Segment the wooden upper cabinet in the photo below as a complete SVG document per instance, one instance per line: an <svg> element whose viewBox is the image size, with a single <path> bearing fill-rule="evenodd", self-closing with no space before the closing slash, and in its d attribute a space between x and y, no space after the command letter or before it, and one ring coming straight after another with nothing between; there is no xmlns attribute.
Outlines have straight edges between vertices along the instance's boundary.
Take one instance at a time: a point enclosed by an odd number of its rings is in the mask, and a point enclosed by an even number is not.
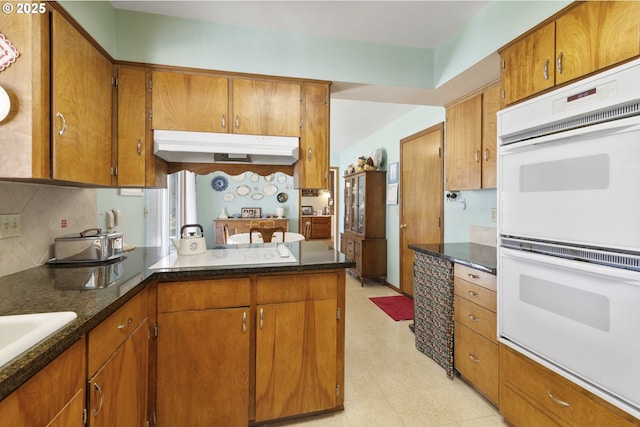
<svg viewBox="0 0 640 427"><path fill-rule="evenodd" d="M118 71L117 126L118 132L117 144L118 186L145 186L146 132L146 122L145 105L146 99L145 70L141 68L133 68L121 67Z"/></svg>
<svg viewBox="0 0 640 427"><path fill-rule="evenodd" d="M500 83L498 82L484 89L482 97L482 163L481 172L482 176L481 183L483 189L488 188L496 188L497 180L496 181L497 171L497 113L501 108Z"/></svg>
<svg viewBox="0 0 640 427"><path fill-rule="evenodd" d="M153 114L152 129L209 132L228 132L229 123L228 104L228 79L224 77L177 72L153 71L152 76L153 87L152 92L152 108Z"/></svg>
<svg viewBox="0 0 640 427"><path fill-rule="evenodd" d="M258 80L237 78L232 80L232 133L244 134L280 136L300 136L300 84L266 80Z"/></svg>
<svg viewBox="0 0 640 427"><path fill-rule="evenodd" d="M112 157L112 119L113 67L111 61L58 12L53 10L52 17L52 128L52 162L54 179L88 184L111 185Z"/></svg>
<svg viewBox="0 0 640 427"><path fill-rule="evenodd" d="M566 83L600 70L640 55L640 3L636 1L589 1L581 3L573 3L557 16L543 24L532 32L501 50L502 68L501 76L504 92L504 103L508 105L541 92L556 85Z"/></svg>
<svg viewBox="0 0 640 427"><path fill-rule="evenodd" d="M325 84L302 84L302 127L300 136L299 159L295 166L294 183L294 188L309 188L314 189L329 188L329 86Z"/></svg>
<svg viewBox="0 0 640 427"><path fill-rule="evenodd" d="M640 54L640 3L636 1L589 1L578 6L556 20L556 84L563 83L617 63Z"/></svg>
<svg viewBox="0 0 640 427"><path fill-rule="evenodd" d="M502 64L501 79L504 90L504 102L508 104L537 93L554 86L555 82L555 23L550 23L527 37L505 49L501 54Z"/></svg>
<svg viewBox="0 0 640 427"><path fill-rule="evenodd" d="M446 174L445 189L450 190L456 190L477 189L481 187L482 112L482 94L478 93L446 108L446 139L445 146Z"/></svg>

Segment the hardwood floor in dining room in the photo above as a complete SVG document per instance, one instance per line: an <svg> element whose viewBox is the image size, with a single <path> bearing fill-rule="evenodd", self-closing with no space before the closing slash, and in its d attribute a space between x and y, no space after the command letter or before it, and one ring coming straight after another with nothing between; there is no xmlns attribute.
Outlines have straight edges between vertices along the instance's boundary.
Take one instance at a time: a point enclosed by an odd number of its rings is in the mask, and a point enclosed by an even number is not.
<svg viewBox="0 0 640 427"><path fill-rule="evenodd" d="M448 379L443 369L415 348L414 336L407 327L412 321L394 321L370 301L369 297L397 295L392 289L375 282L369 282L361 288L359 280L347 273L346 289L345 390L345 410L286 421L263 424L272 427L287 427L291 426L310 427L320 426L325 427L427 427L507 427L497 409L459 378Z"/></svg>

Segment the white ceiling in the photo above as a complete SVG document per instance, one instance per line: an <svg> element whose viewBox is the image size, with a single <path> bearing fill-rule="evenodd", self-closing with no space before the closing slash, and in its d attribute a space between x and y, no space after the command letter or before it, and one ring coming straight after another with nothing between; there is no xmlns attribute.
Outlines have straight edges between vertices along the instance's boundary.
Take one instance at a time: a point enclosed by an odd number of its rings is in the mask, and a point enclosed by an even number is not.
<svg viewBox="0 0 640 427"><path fill-rule="evenodd" d="M476 13L487 5L488 1L346 1L337 0L327 1L251 1L237 0L233 1L112 1L113 6L118 8L240 26L306 34L331 38L425 48L435 48L466 24ZM331 111L331 151L338 152L346 146L359 142L415 108L417 104L443 105L451 99L451 92L462 94L476 87L465 88L466 76L461 76L435 90L392 89L384 88L333 85ZM497 58L492 58L474 69L474 80L478 79L478 73L492 75L497 69Z"/></svg>

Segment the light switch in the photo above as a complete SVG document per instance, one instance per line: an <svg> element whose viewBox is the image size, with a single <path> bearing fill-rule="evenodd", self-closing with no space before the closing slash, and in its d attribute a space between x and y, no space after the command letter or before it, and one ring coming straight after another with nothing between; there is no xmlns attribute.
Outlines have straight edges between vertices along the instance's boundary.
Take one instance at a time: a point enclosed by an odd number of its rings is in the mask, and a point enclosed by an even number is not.
<svg viewBox="0 0 640 427"><path fill-rule="evenodd" d="M0 239L20 236L20 214L2 214L0 217Z"/></svg>

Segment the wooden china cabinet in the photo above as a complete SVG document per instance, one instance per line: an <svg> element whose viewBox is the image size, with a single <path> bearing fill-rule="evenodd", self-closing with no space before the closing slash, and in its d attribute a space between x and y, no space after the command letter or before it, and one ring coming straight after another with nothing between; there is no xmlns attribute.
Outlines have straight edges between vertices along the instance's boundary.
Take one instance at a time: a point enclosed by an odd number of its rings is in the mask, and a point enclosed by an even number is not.
<svg viewBox="0 0 640 427"><path fill-rule="evenodd" d="M344 231L341 235L341 251L349 258L356 262L356 268L349 269L359 276L362 286L366 278L379 278L383 280L386 275L386 240L385 236L386 222L386 171L364 171L345 176L345 192Z"/></svg>

